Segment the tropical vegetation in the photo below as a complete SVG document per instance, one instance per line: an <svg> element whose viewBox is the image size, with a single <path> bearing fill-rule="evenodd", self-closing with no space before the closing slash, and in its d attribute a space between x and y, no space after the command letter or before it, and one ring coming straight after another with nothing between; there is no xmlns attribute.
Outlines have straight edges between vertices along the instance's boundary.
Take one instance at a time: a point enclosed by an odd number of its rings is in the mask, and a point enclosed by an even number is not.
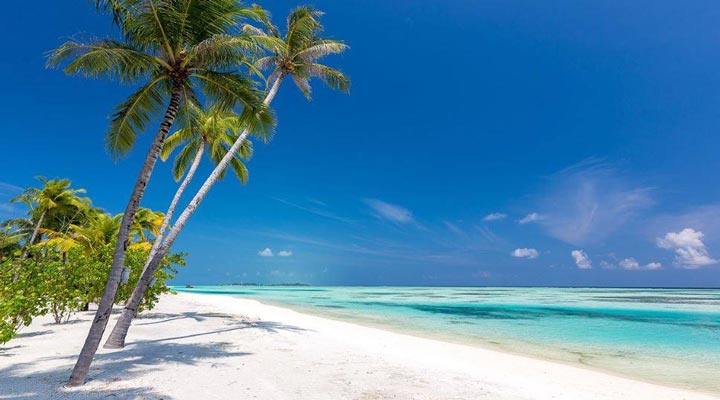
<svg viewBox="0 0 720 400"><path fill-rule="evenodd" d="M12 200L27 205L27 217L4 220L0 258L0 344L9 340L24 326L29 324L34 317L50 313L57 324L68 322L73 314L86 308L89 303L96 303L102 294L112 260L112 247L119 230L121 215L112 216L101 209L93 206L89 198L80 196L85 190L72 188L69 180L40 178L41 188L29 188ZM124 268L126 278L120 286L117 301L127 301L141 274L152 241L156 236L164 214L141 208L132 224L132 235ZM164 258L162 267L153 275L155 280L141 302L141 309L153 308L160 294L170 291L165 282L175 276L177 265L184 265L184 255L175 254Z"/></svg>

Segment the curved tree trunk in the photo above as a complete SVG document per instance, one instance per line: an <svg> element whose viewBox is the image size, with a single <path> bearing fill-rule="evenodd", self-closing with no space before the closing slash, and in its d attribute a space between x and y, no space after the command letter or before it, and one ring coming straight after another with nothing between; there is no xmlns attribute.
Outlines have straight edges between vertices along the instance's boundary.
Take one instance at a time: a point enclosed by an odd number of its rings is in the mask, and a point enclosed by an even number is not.
<svg viewBox="0 0 720 400"><path fill-rule="evenodd" d="M25 248L23 252L22 258L26 258L28 254L29 248L35 241L39 233L39 231L46 215L47 211L48 210L44 210L41 215L37 223L29 240L25 246Z"/></svg>
<svg viewBox="0 0 720 400"><path fill-rule="evenodd" d="M105 288L94 319L67 386L78 386L83 384L103 335L111 313L124 265L126 249L130 238L131 225L145 191L165 139L172 126L182 99L182 88L179 83L174 83L172 90L170 102L160 127L146 156L144 163L136 182L123 216L115 248L112 265Z"/></svg>
<svg viewBox="0 0 720 400"><path fill-rule="evenodd" d="M200 164L204 150L206 144L202 143L198 150L190 167L185 177L179 186L172 200L164 219L161 227L146 261L143 273L147 270L148 266L160 247L167 229L178 203ZM134 317L140 302L136 302L131 299L123 309L121 316L116 323L109 337L106 341L103 347L108 348L120 348L124 347L124 341L131 322ZM144 291L139 297L141 301L144 296Z"/></svg>
<svg viewBox="0 0 720 400"><path fill-rule="evenodd" d="M123 310L122 314L105 346L111 348L123 348L129 328L147 289L163 259L169 251L177 236L212 187L217 181L230 162L247 138L250 132L247 128L240 135L209 176L180 216L163 242L144 270L134 290L130 299ZM284 76L280 75L270 89L264 101L264 105L269 105L276 95Z"/></svg>
<svg viewBox="0 0 720 400"><path fill-rule="evenodd" d="M200 164L205 147L204 142L198 149L191 165L185 177L179 186L174 196L166 213L160 229L159 230L145 264L144 268L145 270L162 243L165 233L168 228L173 216L178 203L188 185L192 180L196 171Z"/></svg>

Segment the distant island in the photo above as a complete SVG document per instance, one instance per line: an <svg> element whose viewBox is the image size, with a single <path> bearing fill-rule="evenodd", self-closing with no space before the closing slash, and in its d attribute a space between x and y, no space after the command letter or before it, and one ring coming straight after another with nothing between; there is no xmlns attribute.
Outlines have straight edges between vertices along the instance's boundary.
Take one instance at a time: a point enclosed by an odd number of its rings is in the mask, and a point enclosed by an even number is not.
<svg viewBox="0 0 720 400"><path fill-rule="evenodd" d="M304 287L311 286L313 285L302 283L287 283L271 284L249 283L244 283L240 282L242 283L231 283L227 285L230 286L271 286L275 287L279 286L290 287ZM191 286L193 285L189 285L187 286Z"/></svg>

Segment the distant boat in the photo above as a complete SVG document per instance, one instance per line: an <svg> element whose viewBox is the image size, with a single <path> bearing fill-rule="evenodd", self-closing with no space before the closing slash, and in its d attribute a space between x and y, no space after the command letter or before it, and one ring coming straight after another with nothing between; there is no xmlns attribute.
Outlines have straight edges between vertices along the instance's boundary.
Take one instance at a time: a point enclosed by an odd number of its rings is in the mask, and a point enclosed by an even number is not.
<svg viewBox="0 0 720 400"><path fill-rule="evenodd" d="M184 287L190 289L194 288L192 285L187 285Z"/></svg>

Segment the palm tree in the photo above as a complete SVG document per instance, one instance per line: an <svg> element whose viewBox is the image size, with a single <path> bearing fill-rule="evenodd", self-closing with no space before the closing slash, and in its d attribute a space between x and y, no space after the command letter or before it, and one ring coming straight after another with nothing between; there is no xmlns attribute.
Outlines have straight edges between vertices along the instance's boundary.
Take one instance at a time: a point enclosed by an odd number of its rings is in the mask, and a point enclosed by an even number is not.
<svg viewBox="0 0 720 400"><path fill-rule="evenodd" d="M28 188L21 194L9 201L22 203L30 208L29 214L31 221L35 221L33 230L25 244L25 249L22 256L26 258L29 246L34 245L39 238L41 230L46 219L50 219L57 223L60 221L64 222L70 219L76 219L79 214L83 212L83 208L87 206L88 201L77 196L78 194L85 193L85 189L70 189L71 181L67 179L59 179L49 180L43 176L37 178L43 184L41 189L35 188Z"/></svg>
<svg viewBox="0 0 720 400"><path fill-rule="evenodd" d="M195 110L196 120L194 125L183 127L168 137L163 146L161 153L161 159L165 162L177 147L184 146L175 157L172 170L175 180L178 181L185 176L175 193L149 253L146 265L152 258L162 243L162 239L171 221L178 203L200 164L207 147L211 158L216 164L220 161L237 136L236 130L243 125L243 119L233 112L226 111L219 107L214 106L206 111L199 109ZM231 167L242 184L246 183L248 176L248 171L242 160L251 158L252 152L252 145L249 141L244 143L239 152L231 163ZM271 114L265 114L269 118Z"/></svg>
<svg viewBox="0 0 720 400"><path fill-rule="evenodd" d="M165 215L161 212L157 212L147 208L139 208L134 218L133 223L131 226L131 233L133 236L137 236L139 241L148 241L151 235L155 237L159 234L160 228Z"/></svg>
<svg viewBox="0 0 720 400"><path fill-rule="evenodd" d="M271 45L272 55L258 60L258 67L272 70L268 80L269 89L264 100L264 105L269 105L276 95L281 83L286 76L290 76L306 97L310 98L310 79L315 77L319 78L330 87L348 93L350 84L349 79L339 71L317 62L322 57L343 52L347 49L346 45L338 41L321 38L322 26L318 20L323 13L310 7L304 6L292 10L287 20L287 32L282 38L278 29L267 19L263 20L267 32L248 25L244 27L245 32L256 37L271 37L276 39L263 42ZM113 348L123 347L129 327L146 290L150 285L153 275L170 249L177 236L212 187L221 176L256 125L245 129L237 138L230 149L217 165L180 216L145 269L131 297L106 343L104 347Z"/></svg>
<svg viewBox="0 0 720 400"><path fill-rule="evenodd" d="M113 216L104 212L99 212L92 216L84 225L71 225L71 234L67 237L73 244L82 248L88 253L94 253L103 247L109 245L115 241L119 231L122 215L120 214Z"/></svg>
<svg viewBox="0 0 720 400"><path fill-rule="evenodd" d="M48 66L65 65L64 72L92 77L110 77L126 83L142 84L126 101L118 106L110 124L106 145L114 156L125 155L133 145L138 134L146 129L150 121L164 110L162 121L148 152L123 215L116 243L112 266L95 318L68 384L74 387L83 383L108 321L121 276L127 242L131 233L131 226L165 139L176 117L192 118L192 114L182 108L197 102L199 90L227 110L240 104L253 113L263 112L259 91L255 89L253 81L235 70L248 63L248 56L264 38L255 39L238 31L241 19L247 17L260 18L263 12L258 8L244 8L235 0L196 1L192 0L95 0L97 7L111 12L121 35L121 40L105 39L86 43L74 40L68 41L49 54Z"/></svg>
<svg viewBox="0 0 720 400"><path fill-rule="evenodd" d="M123 214L113 216L100 209L94 209L82 223L69 225L68 229L60 231L49 229L41 230L47 237L43 244L54 247L63 252L67 252L72 248L81 247L85 253L95 253L99 249L110 244L116 240ZM149 248L149 236L158 236L160 225L164 218L164 214L145 208L140 208L136 214L131 229L133 240L129 246L140 244Z"/></svg>

